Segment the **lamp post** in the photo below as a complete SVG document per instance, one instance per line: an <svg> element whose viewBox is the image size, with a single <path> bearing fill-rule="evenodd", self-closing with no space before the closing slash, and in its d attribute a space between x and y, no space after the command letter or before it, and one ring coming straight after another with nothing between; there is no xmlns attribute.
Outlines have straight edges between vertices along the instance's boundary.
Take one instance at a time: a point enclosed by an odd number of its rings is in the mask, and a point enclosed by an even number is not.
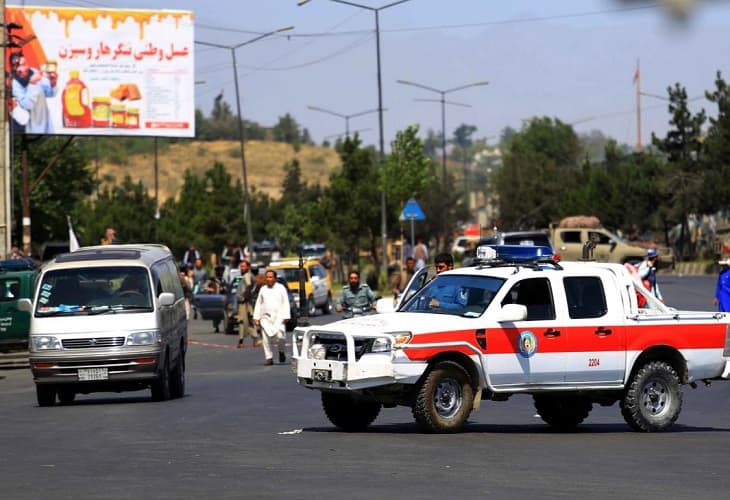
<svg viewBox="0 0 730 500"><path fill-rule="evenodd" d="M373 7L345 0L328 0L330 1L373 12L375 16L376 44L377 78L378 99L379 137L379 168L382 169L385 155L384 150L384 136L382 86L379 15L380 11L384 10L409 1L411 0L398 0L379 7ZM381 269L383 273L387 275L388 264L387 259L387 216L385 192L383 187L381 187L381 224L382 256ZM297 5L302 6L311 0L299 0Z"/></svg>
<svg viewBox="0 0 730 500"><path fill-rule="evenodd" d="M241 102L236 57L236 50L240 48L275 34L293 29L293 26L286 26L260 35L240 43L232 45L225 45L201 41L195 41L196 44L217 48L226 49L230 51L232 59L236 99L237 115L240 149L242 174L244 195L244 215L247 228L247 244L249 252L253 252L253 236L251 218L250 200L247 176L247 166L245 154L245 143L243 122L241 108Z"/></svg>
<svg viewBox="0 0 730 500"><path fill-rule="evenodd" d="M473 87L489 85L489 81L483 81L475 82L444 90L435 88L425 85L405 80L397 80L397 83L413 86L419 88L440 94L440 99L417 99L421 101L432 102L441 102L441 108L442 142L442 179L446 180L446 147L445 124L445 112L446 104L461 106L466 107L471 107L471 105L448 101L445 98L446 94Z"/></svg>
<svg viewBox="0 0 730 500"><path fill-rule="evenodd" d="M325 113L345 119L345 135L349 138L350 131L349 126L349 119L378 111L378 109L371 109L364 111L352 114L342 114L334 111L319 107L313 106L308 106L307 105L308 109L317 111Z"/></svg>

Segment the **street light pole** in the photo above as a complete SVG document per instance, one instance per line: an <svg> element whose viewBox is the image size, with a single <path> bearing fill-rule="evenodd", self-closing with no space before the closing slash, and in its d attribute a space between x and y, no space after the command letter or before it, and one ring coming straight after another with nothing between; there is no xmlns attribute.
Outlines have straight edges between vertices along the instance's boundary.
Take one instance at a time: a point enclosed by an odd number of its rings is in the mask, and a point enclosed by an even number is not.
<svg viewBox="0 0 730 500"><path fill-rule="evenodd" d="M229 50L231 54L234 77L234 81L236 100L237 115L241 162L241 166L244 196L244 216L247 228L247 243L248 251L252 253L254 244L251 217L250 199L247 176L247 165L245 151L245 139L243 121L241 107L241 101L237 67L236 54L237 49L278 33L293 29L293 26L286 26L263 34L235 45L225 45L201 41L195 41L196 44Z"/></svg>
<svg viewBox="0 0 730 500"><path fill-rule="evenodd" d="M378 109L371 109L364 111L352 114L343 114L327 109L315 106L307 106L308 109L317 111L325 113L341 118L345 119L345 123L346 129L345 135L349 138L350 133L349 122L350 118L352 118L360 116L378 111Z"/></svg>
<svg viewBox="0 0 730 500"><path fill-rule="evenodd" d="M470 105L456 102L446 101L445 96L450 93L469 88L479 86L486 86L490 82L484 81L475 82L444 90L435 88L425 85L405 80L397 80L397 83L413 86L419 88L440 94L440 99L417 99L421 101L434 102L441 102L442 143L442 180L446 180L446 147L445 124L445 112L446 104L461 106L466 107L471 107Z"/></svg>
<svg viewBox="0 0 730 500"><path fill-rule="evenodd" d="M398 0L377 8L345 0L328 0L332 2L338 3L374 12L375 16L376 42L377 78L378 100L379 136L379 167L382 171L385 156L384 147L383 99L382 92L381 60L379 14L381 11L412 0ZM383 274L387 275L388 264L387 253L387 219L386 200L384 187L381 187L381 228L382 250L381 269ZM299 0L297 5L302 6L311 0Z"/></svg>

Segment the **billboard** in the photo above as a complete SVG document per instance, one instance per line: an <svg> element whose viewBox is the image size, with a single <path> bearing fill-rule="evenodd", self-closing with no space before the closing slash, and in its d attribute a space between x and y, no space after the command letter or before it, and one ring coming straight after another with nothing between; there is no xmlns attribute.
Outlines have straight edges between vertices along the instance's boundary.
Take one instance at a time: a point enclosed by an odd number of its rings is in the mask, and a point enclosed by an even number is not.
<svg viewBox="0 0 730 500"><path fill-rule="evenodd" d="M6 84L10 90L8 106L14 132L33 134L186 137L195 136L194 73L194 42L193 13L188 11L101 9L7 6L5 14L7 24L12 22L9 40L18 46L6 49Z"/></svg>

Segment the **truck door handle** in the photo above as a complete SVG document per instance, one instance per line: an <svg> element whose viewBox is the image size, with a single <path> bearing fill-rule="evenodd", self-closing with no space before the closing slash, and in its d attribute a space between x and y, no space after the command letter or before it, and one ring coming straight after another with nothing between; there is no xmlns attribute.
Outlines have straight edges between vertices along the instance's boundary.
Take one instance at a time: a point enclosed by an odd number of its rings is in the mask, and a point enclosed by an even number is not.
<svg viewBox="0 0 730 500"><path fill-rule="evenodd" d="M605 336L613 334L611 329L600 327L596 329L594 333L599 336Z"/></svg>
<svg viewBox="0 0 730 500"><path fill-rule="evenodd" d="M558 337L562 334L559 330L555 330L551 328L547 329L543 334L545 337L551 338Z"/></svg>

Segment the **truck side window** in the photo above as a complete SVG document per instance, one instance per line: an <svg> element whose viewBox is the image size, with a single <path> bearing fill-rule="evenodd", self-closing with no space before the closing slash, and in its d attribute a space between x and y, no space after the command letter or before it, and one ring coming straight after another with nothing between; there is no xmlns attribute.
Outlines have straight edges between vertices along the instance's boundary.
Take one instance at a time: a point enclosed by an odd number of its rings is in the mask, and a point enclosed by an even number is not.
<svg viewBox="0 0 730 500"><path fill-rule="evenodd" d="M560 237L564 243L582 243L580 240L580 236L581 232L579 231L563 231L560 233Z"/></svg>
<svg viewBox="0 0 730 500"><path fill-rule="evenodd" d="M611 238L607 235L603 233L594 231L589 231L588 236L590 240L595 241L597 245L607 245L611 243Z"/></svg>
<svg viewBox="0 0 730 500"><path fill-rule="evenodd" d="M607 305L603 287L599 277L567 277L563 279L570 318L574 319L587 318L597 318L607 314Z"/></svg>
<svg viewBox="0 0 730 500"><path fill-rule="evenodd" d="M527 306L527 320L550 320L555 319L555 312L550 285L548 280L544 278L533 278L523 280L515 284L502 302L502 305L509 303L521 304Z"/></svg>

